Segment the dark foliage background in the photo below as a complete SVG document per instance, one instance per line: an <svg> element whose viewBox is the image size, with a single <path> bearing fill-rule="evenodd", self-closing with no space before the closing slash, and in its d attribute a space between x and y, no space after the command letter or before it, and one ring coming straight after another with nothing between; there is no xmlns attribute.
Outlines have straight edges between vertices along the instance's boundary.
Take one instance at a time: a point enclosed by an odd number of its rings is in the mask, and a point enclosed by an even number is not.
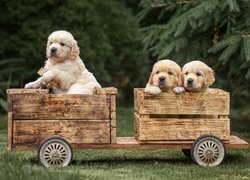
<svg viewBox="0 0 250 180"><path fill-rule="evenodd" d="M80 56L84 61L87 67L96 77L103 87L108 86L113 86L119 88L119 98L124 104L132 99L133 87L141 87L145 84L148 74L148 62L147 53L143 51L142 38L136 18L130 8L126 6L126 1L122 2L114 0L107 0L103 1L97 0L86 1L70 0L46 0L42 1L38 0L1 0L0 13L1 11L0 24L0 95L0 103L2 108L6 110L5 95L5 89L11 87L23 87L26 82L32 81L39 76L36 73L43 65L46 58L45 52L45 48L48 35L55 30L60 30L62 29L70 31L78 42L81 52Z"/></svg>
<svg viewBox="0 0 250 180"><path fill-rule="evenodd" d="M178 62L181 66L192 60L200 59L208 64L215 70L216 80L214 87L218 87L226 90L231 93L231 102L233 109L238 109L241 114L250 115L250 24L250 0L141 0L140 7L139 18L144 34L144 46L155 59L169 58Z"/></svg>

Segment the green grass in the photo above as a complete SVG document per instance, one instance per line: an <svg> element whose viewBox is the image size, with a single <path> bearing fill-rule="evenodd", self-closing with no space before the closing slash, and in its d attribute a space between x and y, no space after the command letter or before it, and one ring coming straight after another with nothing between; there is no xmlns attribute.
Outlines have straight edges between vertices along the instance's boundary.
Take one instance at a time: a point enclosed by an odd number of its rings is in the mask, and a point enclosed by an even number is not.
<svg viewBox="0 0 250 180"><path fill-rule="evenodd" d="M74 152L73 160L70 166L63 168L56 167L54 168L46 168L41 165L37 158L37 153L33 151L22 151L10 152L6 151L7 141L6 117L1 116L0 137L0 179L6 180L17 179L30 179L34 180L39 179L119 179L185 179L195 179L250 179L250 150L229 150L227 153L226 158L221 165L217 167L207 168L200 167L184 156L180 150L100 150L79 150ZM133 136L133 108L118 108L117 117L118 136ZM231 125L233 133L241 137L250 142L250 120L232 120Z"/></svg>

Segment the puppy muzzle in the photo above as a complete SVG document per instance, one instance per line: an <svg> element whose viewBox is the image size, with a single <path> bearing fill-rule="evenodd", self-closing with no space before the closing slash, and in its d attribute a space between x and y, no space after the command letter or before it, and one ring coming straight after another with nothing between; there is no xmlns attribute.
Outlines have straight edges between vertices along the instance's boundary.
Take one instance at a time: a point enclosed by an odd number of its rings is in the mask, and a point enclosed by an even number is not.
<svg viewBox="0 0 250 180"><path fill-rule="evenodd" d="M158 78L158 86L161 87L165 87L167 83L166 80L166 78L162 76Z"/></svg>
<svg viewBox="0 0 250 180"><path fill-rule="evenodd" d="M52 56L56 56L57 55L56 51L57 53L57 48L54 47L50 49L50 55Z"/></svg>
<svg viewBox="0 0 250 180"><path fill-rule="evenodd" d="M193 85L193 79L189 78L188 80L187 78L187 85L188 87L192 87Z"/></svg>

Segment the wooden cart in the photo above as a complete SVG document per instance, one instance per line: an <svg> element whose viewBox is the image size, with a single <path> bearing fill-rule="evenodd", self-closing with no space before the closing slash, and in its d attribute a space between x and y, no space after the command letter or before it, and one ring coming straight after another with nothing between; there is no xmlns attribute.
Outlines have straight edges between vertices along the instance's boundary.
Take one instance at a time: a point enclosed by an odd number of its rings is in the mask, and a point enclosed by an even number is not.
<svg viewBox="0 0 250 180"><path fill-rule="evenodd" d="M241 149L248 148L248 143L241 139L230 134L229 107L229 93L223 91L215 88L211 93L186 93L178 95L171 93L163 93L158 96L153 96L147 93L142 89L135 89L134 93L135 109L135 137L116 137L116 96L117 90L114 88L104 88L102 89L97 89L93 95L75 95L49 94L48 90L36 89L8 89L8 150L38 150L39 159L43 165L47 167L56 165L67 166L70 162L72 158L73 149L182 149L184 154L190 157L198 164L204 166L214 166L220 164L224 158L226 149Z"/></svg>

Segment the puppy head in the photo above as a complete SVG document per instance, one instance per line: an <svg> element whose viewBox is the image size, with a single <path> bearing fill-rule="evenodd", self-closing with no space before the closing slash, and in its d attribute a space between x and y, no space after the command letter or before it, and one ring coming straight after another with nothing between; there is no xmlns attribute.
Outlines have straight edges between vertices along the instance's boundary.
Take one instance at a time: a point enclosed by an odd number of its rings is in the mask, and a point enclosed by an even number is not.
<svg viewBox="0 0 250 180"><path fill-rule="evenodd" d="M76 60L79 55L80 51L76 41L72 35L72 34L66 31L60 30L61 31L56 31L49 35L47 43L46 52L47 58L55 62L62 62L67 59Z"/></svg>
<svg viewBox="0 0 250 180"><path fill-rule="evenodd" d="M207 88L213 84L215 80L213 70L204 63L200 61L192 61L188 63L184 65L184 66L182 69L182 74L184 82L184 86L188 91L197 92L202 92L206 90Z"/></svg>
<svg viewBox="0 0 250 180"><path fill-rule="evenodd" d="M181 69L178 64L173 61L169 60L161 60L154 64L152 72L148 83L152 85L160 87L163 91L169 91L173 89L174 87L181 86L182 82L181 73Z"/></svg>

